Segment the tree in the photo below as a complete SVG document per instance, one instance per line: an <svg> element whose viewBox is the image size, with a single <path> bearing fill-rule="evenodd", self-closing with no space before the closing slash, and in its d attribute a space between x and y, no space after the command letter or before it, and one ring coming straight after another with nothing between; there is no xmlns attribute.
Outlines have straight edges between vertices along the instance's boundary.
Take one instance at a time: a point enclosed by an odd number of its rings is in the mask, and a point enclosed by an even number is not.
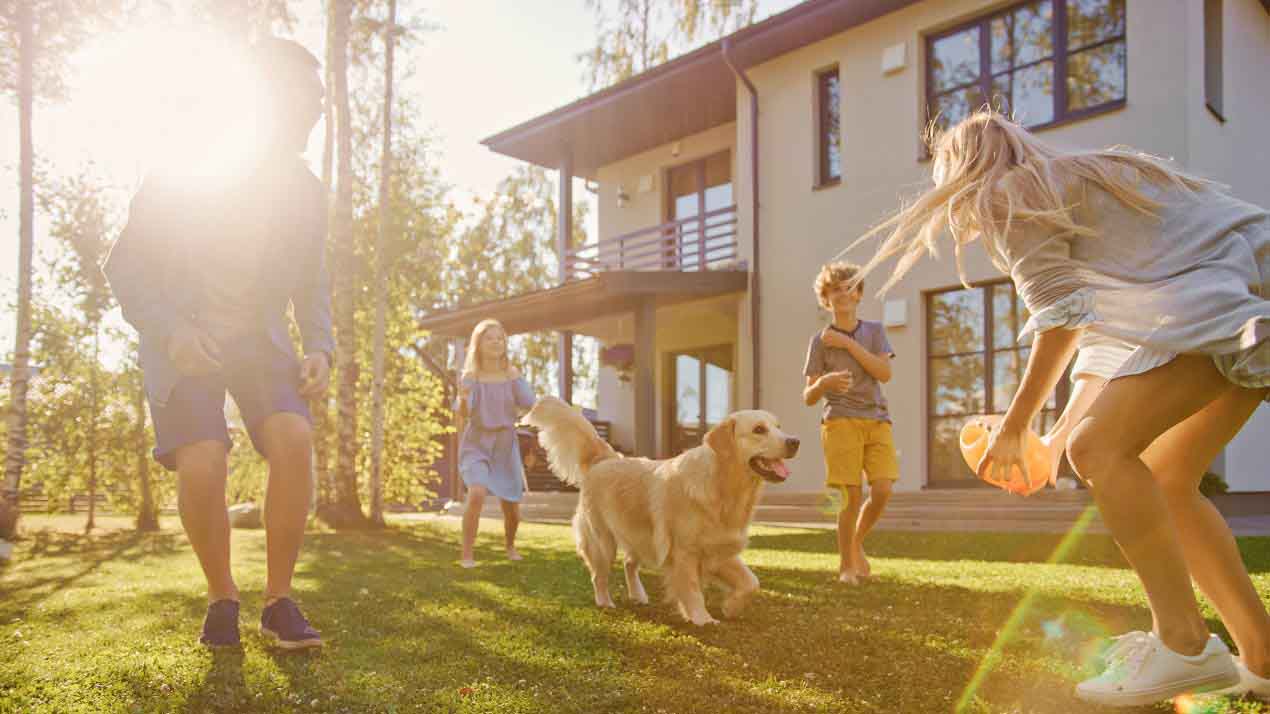
<svg viewBox="0 0 1270 714"><path fill-rule="evenodd" d="M383 505L382 466L384 430L384 372L387 299L387 235L390 223L390 208L389 204L392 164L391 144L392 133L393 66L396 28L396 0L388 0L388 17L383 29L385 47L383 121L379 200L379 219L375 255L375 316L373 344L371 479L371 496L370 519L376 525L384 525Z"/></svg>
<svg viewBox="0 0 1270 714"><path fill-rule="evenodd" d="M337 381L337 456L335 480L336 499L327 520L338 526L362 524L365 520L357 489L358 411L357 389L359 373L357 358L356 303L358 287L358 265L353 229L353 172L352 115L348 84L349 33L351 24L352 0L332 0L331 12L333 48L331 72L336 120L336 194L331 226L331 239L334 249L334 315L336 339L335 370Z"/></svg>
<svg viewBox="0 0 1270 714"><path fill-rule="evenodd" d="M91 346L91 356L86 365L88 401L85 422L85 455L88 477L89 504L85 531L90 532L95 526L99 460L98 449L101 434L100 423L103 412L103 371L100 360L102 317L113 305L113 298L100 267L109 249L111 221L102 188L84 174L61 182L48 182L48 188L39 196L42 212L50 217L50 234L62 247L67 259L55 276L64 296L74 298L82 321L76 331L88 335Z"/></svg>
<svg viewBox="0 0 1270 714"><path fill-rule="evenodd" d="M5 456L5 491L12 507L16 511L27 447L27 394L29 390L34 232L34 176L35 154L32 128L34 100L37 95L52 98L61 97L67 57L86 39L96 23L109 16L114 4L106 0L18 0L0 3L0 35L5 39L0 45L0 88L17 96L19 123L19 231L18 292L14 351L11 370L8 445ZM0 524L17 521L0 514Z"/></svg>
<svg viewBox="0 0 1270 714"><path fill-rule="evenodd" d="M555 199L555 182L549 172L541 167L522 165L500 183L493 197L477 203L473 222L453 247L446 273L446 294L450 297L448 307L477 303L549 288L556 282L555 230L558 211ZM556 352L553 336L545 332L514 336L510 344L536 393L550 393L555 372ZM573 246L584 245L587 204L578 202L573 208Z"/></svg>
<svg viewBox="0 0 1270 714"><path fill-rule="evenodd" d="M576 56L585 68L584 77L593 91L615 84L647 70L689 47L703 37L716 38L754 22L758 0L586 0L586 6L594 13L596 25L595 47Z"/></svg>

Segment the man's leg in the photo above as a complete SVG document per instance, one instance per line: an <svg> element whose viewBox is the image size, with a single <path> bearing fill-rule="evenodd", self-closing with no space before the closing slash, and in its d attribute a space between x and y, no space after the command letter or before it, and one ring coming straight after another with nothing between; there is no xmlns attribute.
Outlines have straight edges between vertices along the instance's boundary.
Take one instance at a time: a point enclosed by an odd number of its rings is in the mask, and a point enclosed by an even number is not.
<svg viewBox="0 0 1270 714"><path fill-rule="evenodd" d="M269 477L266 494L265 515L267 559L266 606L279 597L290 597L292 576L303 538L312 493L312 432L308 421L303 415L287 412L278 412L265 418L258 429L261 449L269 465Z"/></svg>
<svg viewBox="0 0 1270 714"><path fill-rule="evenodd" d="M205 440L179 447L172 452L172 461L178 474L178 507L183 527L207 580L209 602L239 599L239 592L233 580L230 568L230 529L225 497L227 473L227 448L224 442L217 440Z"/></svg>

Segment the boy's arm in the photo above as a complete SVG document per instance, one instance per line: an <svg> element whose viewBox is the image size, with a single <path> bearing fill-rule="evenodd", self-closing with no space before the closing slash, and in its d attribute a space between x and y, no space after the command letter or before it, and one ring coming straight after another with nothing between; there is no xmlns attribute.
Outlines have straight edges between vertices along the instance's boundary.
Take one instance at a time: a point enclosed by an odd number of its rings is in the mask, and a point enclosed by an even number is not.
<svg viewBox="0 0 1270 714"><path fill-rule="evenodd" d="M813 406L820 401L825 391L823 386L820 381L820 375L814 376L806 376L806 385L803 394L804 403L808 406Z"/></svg>
<svg viewBox="0 0 1270 714"><path fill-rule="evenodd" d="M884 383L889 382L892 376L892 372L889 355L880 355L872 352L851 337L826 327L821 336L823 342L830 347L846 349L868 374L880 382Z"/></svg>

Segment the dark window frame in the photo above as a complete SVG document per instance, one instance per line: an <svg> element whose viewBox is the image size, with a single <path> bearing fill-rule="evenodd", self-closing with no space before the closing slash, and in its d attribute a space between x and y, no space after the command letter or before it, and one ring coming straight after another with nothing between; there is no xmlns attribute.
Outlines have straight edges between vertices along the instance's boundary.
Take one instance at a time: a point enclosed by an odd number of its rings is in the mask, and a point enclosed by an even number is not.
<svg viewBox="0 0 1270 714"><path fill-rule="evenodd" d="M1204 30L1204 87L1206 107L1220 123L1225 123L1223 81L1223 57L1224 53L1223 6L1222 0L1204 0L1203 16Z"/></svg>
<svg viewBox="0 0 1270 714"><path fill-rule="evenodd" d="M1007 72L1014 72L1045 61L1052 61L1054 66L1053 117L1050 121L1026 126L1031 131L1045 130L1121 109L1126 105L1129 94L1127 40L1127 0L1126 5L1126 20L1124 32L1086 45L1068 47L1067 0L1042 0L1051 3L1052 11L1053 56L1011 67ZM992 87L991 46L984 38L990 37L990 25L993 20L1004 17L1023 7L1034 4L1038 0L1022 0L956 25L925 36L924 80L925 98L925 121L922 127L928 127L934 119L933 106L934 97L978 85L985 103L992 100ZM1124 87L1124 97L1072 111L1067 111L1068 58L1073 54L1094 49L1115 42L1124 42L1126 47ZM932 63L935 42L974 27L979 27L980 72L976 81L934 92ZM928 152L923 151L923 158L929 158Z"/></svg>
<svg viewBox="0 0 1270 714"><path fill-rule="evenodd" d="M815 125L817 146L816 163L816 178L815 189L839 185L842 179L842 147L840 102L841 98L841 77L838 65L819 70L815 73L816 119ZM827 139L826 127L829 123L831 111L836 113L838 129L838 140L835 147ZM828 85L831 78L837 83L839 102L829 101L830 92ZM830 174L831 165L830 154L835 148L837 152L838 175Z"/></svg>
<svg viewBox="0 0 1270 714"><path fill-rule="evenodd" d="M934 313L933 302L939 295L966 290L960 285L923 291L924 327L924 383L926 462L925 486L939 488L970 488L988 485L978 480L954 481L933 479L932 456L935 452L936 420L964 418L985 414L1004 413L1009 404L995 405L995 355L1029 349L1028 345L1015 345L1009 348L998 348L995 343L994 291L1000 287L1014 288L1009 279L996 279L971 283L969 287L982 295L983 322L981 327L983 336L982 349L968 352L936 352L933 342ZM981 412L960 414L937 414L933 391L934 383L933 366L936 359L979 355L983 377L984 399ZM1054 418L1061 414L1070 396L1070 369L1067 369L1055 388L1055 406L1052 410L1043 404L1040 414L1052 413ZM1015 290L1015 300L1022 301ZM1065 473L1061 465L1059 473Z"/></svg>

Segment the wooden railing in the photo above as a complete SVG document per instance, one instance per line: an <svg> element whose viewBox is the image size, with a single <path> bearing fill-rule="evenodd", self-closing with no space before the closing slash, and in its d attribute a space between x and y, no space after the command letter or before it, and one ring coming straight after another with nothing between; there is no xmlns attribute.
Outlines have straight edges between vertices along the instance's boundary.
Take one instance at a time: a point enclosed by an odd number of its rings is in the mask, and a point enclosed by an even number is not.
<svg viewBox="0 0 1270 714"><path fill-rule="evenodd" d="M736 205L705 212L700 215L669 222L588 244L566 254L566 280L584 280L604 271L617 270L673 271L695 271L733 268L737 257L737 224Z"/></svg>

